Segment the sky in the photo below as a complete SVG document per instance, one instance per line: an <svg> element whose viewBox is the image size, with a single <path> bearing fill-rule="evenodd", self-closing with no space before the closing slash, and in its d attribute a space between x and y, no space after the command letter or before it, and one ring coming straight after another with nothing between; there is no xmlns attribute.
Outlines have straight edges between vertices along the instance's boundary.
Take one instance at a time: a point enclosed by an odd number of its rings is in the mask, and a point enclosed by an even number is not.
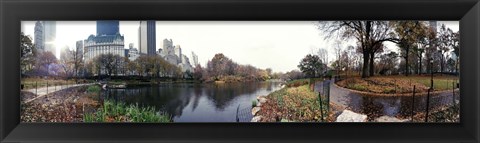
<svg viewBox="0 0 480 143"><path fill-rule="evenodd" d="M249 64L261 69L270 68L275 72L287 72L297 68L300 61L305 55L315 53L320 48L326 48L329 54L329 61L333 60L335 41L331 39L325 39L322 32L317 29L315 25L316 21L156 21L156 45L157 49L162 48L163 43L163 39L172 39L174 45L180 45L182 49L182 53L189 57L192 64L191 51L195 52L201 65L205 66L208 60L212 59L215 54L222 53L234 61L240 64ZM75 42L79 40L85 40L90 35L96 33L96 21L57 21L56 54L58 58L61 50L66 47L71 49L75 48ZM120 34L124 35L125 41L125 48L128 48L129 43L134 43L134 47L138 49L138 33L139 21L120 21ZM33 38L35 21L22 21L21 31ZM459 30L459 21L439 21L437 25L444 24L455 32ZM386 42L386 47L392 51L399 51L395 44ZM342 48L350 45L354 45L354 39L349 41L343 41Z"/></svg>

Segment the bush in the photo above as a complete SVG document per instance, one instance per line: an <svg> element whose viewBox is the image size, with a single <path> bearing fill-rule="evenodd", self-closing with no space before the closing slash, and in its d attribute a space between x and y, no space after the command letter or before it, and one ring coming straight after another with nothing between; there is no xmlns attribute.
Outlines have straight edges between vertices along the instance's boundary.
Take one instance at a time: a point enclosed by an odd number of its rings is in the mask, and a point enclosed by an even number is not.
<svg viewBox="0 0 480 143"><path fill-rule="evenodd" d="M89 93L99 93L101 90L100 86L96 85L92 85L90 86L85 90Z"/></svg>
<svg viewBox="0 0 480 143"><path fill-rule="evenodd" d="M257 103L258 102L254 99L253 101L252 99L252 107L256 107Z"/></svg>
<svg viewBox="0 0 480 143"><path fill-rule="evenodd" d="M366 91L369 89L367 87L357 84L351 84L347 85L350 86L348 88L361 91Z"/></svg>
<svg viewBox="0 0 480 143"><path fill-rule="evenodd" d="M309 84L309 79L299 79L301 80L297 80L291 81L286 84L288 88L289 87L298 87L304 85Z"/></svg>
<svg viewBox="0 0 480 143"><path fill-rule="evenodd" d="M164 112L156 111L154 107L139 107L138 104L132 105L127 105L122 102L115 103L114 101L109 100L105 100L103 106L94 113L86 113L83 118L85 122L171 122L170 116Z"/></svg>

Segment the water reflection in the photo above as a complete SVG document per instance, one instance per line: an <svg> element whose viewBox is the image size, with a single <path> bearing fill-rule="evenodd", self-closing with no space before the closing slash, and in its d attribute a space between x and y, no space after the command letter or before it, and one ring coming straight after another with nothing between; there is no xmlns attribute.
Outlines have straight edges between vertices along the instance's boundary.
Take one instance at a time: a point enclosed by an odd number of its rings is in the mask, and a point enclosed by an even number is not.
<svg viewBox="0 0 480 143"><path fill-rule="evenodd" d="M375 96L370 96L350 94L348 98L347 107L348 107L356 112L363 113L368 115L369 120L372 120L381 116L386 115L390 116L403 117L403 118L411 116L413 107L413 112L417 113L420 112L425 112L426 108L426 102L427 96L416 96L414 100L412 96L383 97ZM452 94L445 93L443 94L437 94L431 95L430 100L430 109L435 108L440 106L449 104L453 104L452 98L453 100ZM458 101L458 95L457 98Z"/></svg>
<svg viewBox="0 0 480 143"><path fill-rule="evenodd" d="M236 109L239 104L243 108L247 108L251 107L251 101L255 99L259 95L266 95L280 88L278 82L251 82L247 83L212 84L177 83L163 84L145 87L134 87L126 89L112 89L105 91L102 97L113 99L117 101L123 101L129 104L137 104L141 106L153 106L158 109L167 112L172 115L175 122L231 122L235 121Z"/></svg>

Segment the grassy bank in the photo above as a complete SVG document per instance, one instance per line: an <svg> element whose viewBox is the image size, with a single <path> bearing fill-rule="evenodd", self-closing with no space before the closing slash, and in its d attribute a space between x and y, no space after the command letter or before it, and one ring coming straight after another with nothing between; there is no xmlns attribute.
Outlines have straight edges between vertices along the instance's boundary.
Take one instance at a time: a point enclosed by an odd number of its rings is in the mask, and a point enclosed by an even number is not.
<svg viewBox="0 0 480 143"><path fill-rule="evenodd" d="M341 81L337 82L337 85L350 89L368 92L377 93L384 93L388 94L393 93L409 93L413 92L413 86L417 87L416 88L416 92L427 92L430 87L431 83L431 77L426 75L422 76L414 75L416 76L379 76L366 78L354 77L345 79ZM456 83L460 83L458 77L452 76L433 76L433 85L434 91L453 90L451 89L456 88Z"/></svg>
<svg viewBox="0 0 480 143"><path fill-rule="evenodd" d="M272 93L267 96L268 99L270 99L260 112L260 115L266 116L267 121L271 122L271 119L276 119L276 121L284 121L307 122L313 122L324 121L327 119L328 113L327 109L328 103L322 95L323 119L320 111L320 103L318 93L312 92L308 87L308 85L302 85L297 87L289 87L281 89Z"/></svg>
<svg viewBox="0 0 480 143"><path fill-rule="evenodd" d="M170 116L168 114L157 111L152 107L140 107L137 105L127 105L121 102L116 102L109 100L105 100L102 106L98 109L97 109L95 113L85 113L83 117L84 122L146 122L150 123L167 122L171 122Z"/></svg>
<svg viewBox="0 0 480 143"><path fill-rule="evenodd" d="M315 83L319 81L323 81L323 78L307 78L305 79L299 79L288 81L287 80L286 86L289 87L297 87L303 85L310 84L310 82L314 82Z"/></svg>

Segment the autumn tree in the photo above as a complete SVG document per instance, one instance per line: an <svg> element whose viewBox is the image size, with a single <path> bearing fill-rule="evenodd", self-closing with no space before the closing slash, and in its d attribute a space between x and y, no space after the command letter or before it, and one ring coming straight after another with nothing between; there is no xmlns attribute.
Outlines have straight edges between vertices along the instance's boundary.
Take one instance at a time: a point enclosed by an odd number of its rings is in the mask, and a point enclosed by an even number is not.
<svg viewBox="0 0 480 143"><path fill-rule="evenodd" d="M75 51L70 50L68 47L65 47L62 51L60 55L60 66L62 67L64 76L67 78L69 78L73 76L74 74L74 63Z"/></svg>
<svg viewBox="0 0 480 143"><path fill-rule="evenodd" d="M203 76L204 71L200 64L197 64L194 69L193 74L193 78L196 80L201 80Z"/></svg>
<svg viewBox="0 0 480 143"><path fill-rule="evenodd" d="M383 75L387 74L391 74L394 70L396 66L397 64L398 66L398 55L396 52L390 51L388 51L380 55L379 59L380 59L378 63L379 74Z"/></svg>
<svg viewBox="0 0 480 143"><path fill-rule="evenodd" d="M222 54L223 53L218 53L211 59L213 60L208 61L207 66L207 71L216 79L218 79L224 76L229 75L233 75L235 67L235 63L230 59Z"/></svg>
<svg viewBox="0 0 480 143"><path fill-rule="evenodd" d="M439 38L438 49L441 54L441 59L440 72L444 72L445 66L447 61L445 57L446 53L458 46L458 43L456 39L457 39L453 31L449 28L448 28L443 24L442 24L439 31Z"/></svg>
<svg viewBox="0 0 480 143"><path fill-rule="evenodd" d="M412 49L417 48L414 50L421 50L417 47L419 46L415 47L416 44L420 42L424 35L425 36L427 31L425 30L427 29L425 23L418 21L394 21L390 23L395 27L396 36L397 35L398 40L397 44L403 52L402 51L402 56L405 60L405 75L408 76L410 72L409 66L410 68L409 60L410 60L409 56Z"/></svg>
<svg viewBox="0 0 480 143"><path fill-rule="evenodd" d="M459 32L455 32L454 34L453 32L453 36L452 40L451 45L452 46L454 50L453 51L456 56L455 65L455 73L458 73L458 69L460 58L460 53L459 55L460 47L460 34Z"/></svg>
<svg viewBox="0 0 480 143"><path fill-rule="evenodd" d="M362 78L373 76L374 67L372 58L375 57L375 54L378 53L383 46L376 46L386 41L395 41L399 40L391 37L391 25L386 21L321 21L318 25L318 29L327 34L326 38L339 37L344 40L352 38L356 39L359 46L360 50L363 55Z"/></svg>
<svg viewBox="0 0 480 143"><path fill-rule="evenodd" d="M56 64L58 63L58 61L54 54L52 52L48 51L44 52L42 52L38 53L38 55L36 59L36 64L35 68L36 72L36 75L43 76L50 76L51 71L52 72L56 72L55 70L51 70L51 67Z"/></svg>
<svg viewBox="0 0 480 143"><path fill-rule="evenodd" d="M123 58L119 55L109 53L107 54L102 54L94 58L93 61L94 67L97 67L94 69L97 69L97 75L101 76L104 72L107 76L111 77L113 75L118 75L120 70L121 70L123 62Z"/></svg>
<svg viewBox="0 0 480 143"><path fill-rule="evenodd" d="M32 39L31 37L26 35L22 32L21 31L20 38L20 43L21 55L20 60L21 70L21 74L25 74L30 71L33 70L34 64L36 59L34 58L37 56L37 52L33 43L32 44Z"/></svg>
<svg viewBox="0 0 480 143"><path fill-rule="evenodd" d="M311 77L312 78L316 76L318 72L322 70L322 65L318 56L317 55L313 55L309 54L302 59L297 67L304 73L309 77Z"/></svg>

